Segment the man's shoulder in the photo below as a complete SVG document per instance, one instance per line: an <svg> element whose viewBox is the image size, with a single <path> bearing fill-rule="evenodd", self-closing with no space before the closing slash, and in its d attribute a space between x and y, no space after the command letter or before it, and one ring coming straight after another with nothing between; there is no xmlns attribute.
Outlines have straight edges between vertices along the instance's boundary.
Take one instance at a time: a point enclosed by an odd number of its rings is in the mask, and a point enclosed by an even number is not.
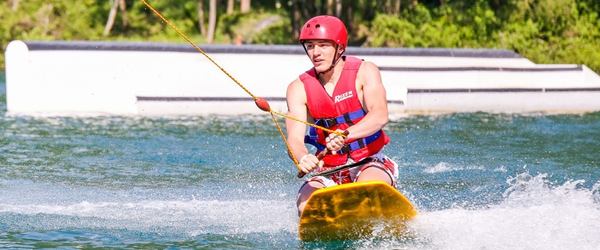
<svg viewBox="0 0 600 250"><path fill-rule="evenodd" d="M301 79L299 78L301 77L298 77L296 78L290 83L289 84L290 87L295 86L293 87L298 87L303 85L303 83Z"/></svg>
<svg viewBox="0 0 600 250"><path fill-rule="evenodd" d="M297 78L289 84L287 90L286 98L287 98L289 103L292 100L297 100L292 102L297 102L306 102L306 95L304 90L304 86L302 82L299 78Z"/></svg>
<svg viewBox="0 0 600 250"><path fill-rule="evenodd" d="M290 83L288 85L288 92L300 92L300 90L304 90L304 88L303 83L299 77L295 79Z"/></svg>
<svg viewBox="0 0 600 250"><path fill-rule="evenodd" d="M360 66L360 67L358 71L358 75L359 77L363 76L367 76L375 74L379 74L380 71L377 65L374 63L370 61L363 61Z"/></svg>
<svg viewBox="0 0 600 250"><path fill-rule="evenodd" d="M360 69L363 70L379 70L378 66L374 63L370 61L363 61L360 66Z"/></svg>

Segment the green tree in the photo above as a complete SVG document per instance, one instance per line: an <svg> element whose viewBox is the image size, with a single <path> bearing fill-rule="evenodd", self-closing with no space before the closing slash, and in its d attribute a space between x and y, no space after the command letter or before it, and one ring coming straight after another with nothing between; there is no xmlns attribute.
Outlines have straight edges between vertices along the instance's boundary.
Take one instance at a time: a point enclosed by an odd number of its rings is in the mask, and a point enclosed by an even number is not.
<svg viewBox="0 0 600 250"><path fill-rule="evenodd" d="M505 48L514 50L539 63L584 63L600 73L600 0L477 0L467 1L445 0L357 0L353 1L331 0L259 0L251 1L229 0L147 0L180 29L198 43L208 42L208 32L204 24L208 23L208 15L204 15L211 3L216 7L214 37L215 43L295 43L301 25L312 16L324 14L337 14L348 26L350 44L356 46ZM183 42L177 33L152 14L140 0L51 0L9 0L0 2L0 47L5 48L8 42L15 39L36 40L122 40ZM3 53L0 57L0 68L3 68L3 59ZM119 12L114 8L111 16L111 7L119 7ZM113 24L109 29L107 20ZM103 37L105 29L110 31Z"/></svg>

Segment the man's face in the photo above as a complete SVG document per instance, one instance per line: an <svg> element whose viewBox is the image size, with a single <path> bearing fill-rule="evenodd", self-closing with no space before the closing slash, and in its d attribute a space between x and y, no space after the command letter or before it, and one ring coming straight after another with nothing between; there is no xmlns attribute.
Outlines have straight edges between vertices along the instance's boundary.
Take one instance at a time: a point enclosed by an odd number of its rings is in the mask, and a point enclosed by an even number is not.
<svg viewBox="0 0 600 250"><path fill-rule="evenodd" d="M327 70L331 67L334 58L337 53L335 43L331 41L327 40L309 40L303 43L306 48L307 53L317 72L323 72Z"/></svg>

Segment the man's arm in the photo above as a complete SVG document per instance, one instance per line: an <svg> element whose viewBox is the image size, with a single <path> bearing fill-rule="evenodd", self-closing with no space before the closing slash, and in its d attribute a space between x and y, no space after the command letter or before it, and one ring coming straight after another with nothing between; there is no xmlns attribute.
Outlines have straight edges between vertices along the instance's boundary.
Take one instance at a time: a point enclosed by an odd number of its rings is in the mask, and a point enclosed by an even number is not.
<svg viewBox="0 0 600 250"><path fill-rule="evenodd" d="M357 80L362 83L363 101L367 114L361 121L347 129L349 133L348 139L362 138L371 135L380 130L387 124L388 120L387 98L385 89L381 80L380 72L377 66L370 62L366 61L362 63L357 76Z"/></svg>
<svg viewBox="0 0 600 250"><path fill-rule="evenodd" d="M301 120L307 120L306 98L302 83L297 79L288 86L286 95L288 111L288 115ZM306 125L291 119L286 119L286 125L288 140L291 150L298 161L302 156L306 155L308 151L304 144L304 138L306 130Z"/></svg>
<svg viewBox="0 0 600 250"><path fill-rule="evenodd" d="M304 138L306 130L306 124L290 119L286 119L286 125L288 141L292 153L299 162L299 166L303 172L308 173L322 163L315 155L309 153L304 143ZM288 86L286 97L287 99L288 115L301 120L306 121L308 117L307 107L306 105L307 101L306 96L302 82L298 78Z"/></svg>

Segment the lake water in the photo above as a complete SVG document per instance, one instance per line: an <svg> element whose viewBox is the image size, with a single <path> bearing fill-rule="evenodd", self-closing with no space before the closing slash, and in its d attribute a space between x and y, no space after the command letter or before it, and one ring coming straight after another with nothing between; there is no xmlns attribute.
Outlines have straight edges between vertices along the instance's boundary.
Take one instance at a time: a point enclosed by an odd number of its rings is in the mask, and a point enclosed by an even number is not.
<svg viewBox="0 0 600 250"><path fill-rule="evenodd" d="M43 118L6 116L5 80L0 74L0 246L10 248L54 247L69 248L93 247L112 248L280 248L483 249L600 249L600 113L573 115L499 114L475 113L399 118L390 122L386 128L393 141L384 151L400 164L399 188L417 207L420 213L409 225L409 233L397 238L369 238L350 242L302 243L297 238L296 192L302 182L295 177L296 170L286 154L279 136L269 116L139 117L99 117Z"/></svg>

